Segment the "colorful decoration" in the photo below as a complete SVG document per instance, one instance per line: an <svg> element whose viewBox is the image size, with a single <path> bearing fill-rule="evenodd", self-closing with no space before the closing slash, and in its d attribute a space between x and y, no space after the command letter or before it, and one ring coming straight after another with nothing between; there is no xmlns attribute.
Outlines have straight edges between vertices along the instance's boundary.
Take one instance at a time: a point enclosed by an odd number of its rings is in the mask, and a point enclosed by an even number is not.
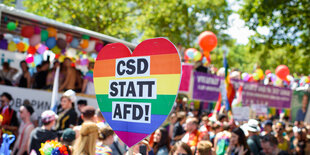
<svg viewBox="0 0 310 155"><path fill-rule="evenodd" d="M203 48L203 51L207 51L209 52L211 51L216 47L217 43L217 38L215 34L213 32L209 31L205 31L201 33L198 38L199 45L202 50Z"/></svg>
<svg viewBox="0 0 310 155"><path fill-rule="evenodd" d="M88 40L82 39L80 44L81 48L86 49L87 48L89 44Z"/></svg>
<svg viewBox="0 0 310 155"><path fill-rule="evenodd" d="M100 51L104 46L102 43L98 42L97 42L95 46L95 50L98 52L100 52Z"/></svg>
<svg viewBox="0 0 310 155"><path fill-rule="evenodd" d="M32 36L31 37L29 41L30 45L30 46L34 46L38 45L41 41L41 35L37 34L36 34Z"/></svg>
<svg viewBox="0 0 310 155"><path fill-rule="evenodd" d="M90 52L94 50L95 49L96 41L94 40L90 40L87 48L85 48L86 53L87 52Z"/></svg>
<svg viewBox="0 0 310 155"><path fill-rule="evenodd" d="M19 42L16 46L18 51L20 52L24 52L25 50L25 44L23 42Z"/></svg>
<svg viewBox="0 0 310 155"><path fill-rule="evenodd" d="M190 48L186 50L185 53L185 58L183 59L187 60L191 60L194 59L194 55L196 51L197 52L198 51L194 48Z"/></svg>
<svg viewBox="0 0 310 155"><path fill-rule="evenodd" d="M14 31L16 28L17 27L15 22L9 22L7 25L7 29L10 31Z"/></svg>
<svg viewBox="0 0 310 155"><path fill-rule="evenodd" d="M78 44L80 44L78 39L77 38L73 38L72 42L70 44L71 47L76 48L80 45Z"/></svg>
<svg viewBox="0 0 310 155"><path fill-rule="evenodd" d="M28 51L27 49L28 53L29 54L30 54L34 55L36 52L36 48L32 46L29 46Z"/></svg>
<svg viewBox="0 0 310 155"><path fill-rule="evenodd" d="M46 41L47 40L49 35L47 30L42 30L41 33L41 41Z"/></svg>
<svg viewBox="0 0 310 155"><path fill-rule="evenodd" d="M28 38L30 38L34 33L34 28L31 26L22 26L21 32L21 36Z"/></svg>
<svg viewBox="0 0 310 155"><path fill-rule="evenodd" d="M48 51L48 47L43 44L40 44L37 50L39 54L43 54L47 49Z"/></svg>
<svg viewBox="0 0 310 155"><path fill-rule="evenodd" d="M29 64L33 62L34 62L34 56L32 54L28 54L26 57L25 61Z"/></svg>
<svg viewBox="0 0 310 155"><path fill-rule="evenodd" d="M131 54L130 49L121 43L114 43L106 45L98 54L94 70L94 82L98 104L102 113L106 120L121 140L130 147L134 145L156 130L164 121L170 112L175 100L179 85L181 76L181 64L178 52L175 46L169 40L162 38L156 38L142 41Z"/></svg>
<svg viewBox="0 0 310 155"><path fill-rule="evenodd" d="M67 44L66 40L62 38L58 38L58 40L56 42L57 46L61 49L65 49L67 45Z"/></svg>
<svg viewBox="0 0 310 155"><path fill-rule="evenodd" d="M48 33L48 37L52 37L56 38L57 36L57 30L56 29L52 27L48 27L47 29Z"/></svg>
<svg viewBox="0 0 310 155"><path fill-rule="evenodd" d="M66 41L69 43L71 43L73 39L73 36L71 34L67 33L66 36Z"/></svg>
<svg viewBox="0 0 310 155"><path fill-rule="evenodd" d="M50 49L54 48L56 44L56 40L55 37L51 37L49 38L48 38L46 42L46 46Z"/></svg>
<svg viewBox="0 0 310 155"><path fill-rule="evenodd" d="M276 75L282 80L286 80L286 78L289 74L290 73L289 68L285 65L279 65L276 69Z"/></svg>
<svg viewBox="0 0 310 155"><path fill-rule="evenodd" d="M7 40L3 39L1 40L0 41L0 49L5 49L6 50L8 46L8 44Z"/></svg>
<svg viewBox="0 0 310 155"><path fill-rule="evenodd" d="M82 35L82 39L89 40L90 38L90 36L86 35Z"/></svg>
<svg viewBox="0 0 310 155"><path fill-rule="evenodd" d="M8 50L13 52L16 51L17 51L16 43L14 41L10 41L8 45Z"/></svg>
<svg viewBox="0 0 310 155"><path fill-rule="evenodd" d="M194 61L200 61L202 59L202 55L201 52L197 51L194 53Z"/></svg>
<svg viewBox="0 0 310 155"><path fill-rule="evenodd" d="M41 28L37 26L35 26L34 29L34 34L41 34Z"/></svg>
<svg viewBox="0 0 310 155"><path fill-rule="evenodd" d="M39 150L41 155L68 155L69 153L66 146L56 141L52 140L53 141L46 141L46 142L41 144L41 148Z"/></svg>

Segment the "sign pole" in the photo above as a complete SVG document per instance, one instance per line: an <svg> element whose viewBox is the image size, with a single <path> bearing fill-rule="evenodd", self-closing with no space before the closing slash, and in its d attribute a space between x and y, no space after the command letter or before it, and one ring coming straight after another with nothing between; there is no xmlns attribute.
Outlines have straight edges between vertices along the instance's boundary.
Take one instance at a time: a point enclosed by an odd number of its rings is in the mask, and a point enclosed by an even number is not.
<svg viewBox="0 0 310 155"><path fill-rule="evenodd" d="M128 153L129 155L133 155L133 146L129 148Z"/></svg>

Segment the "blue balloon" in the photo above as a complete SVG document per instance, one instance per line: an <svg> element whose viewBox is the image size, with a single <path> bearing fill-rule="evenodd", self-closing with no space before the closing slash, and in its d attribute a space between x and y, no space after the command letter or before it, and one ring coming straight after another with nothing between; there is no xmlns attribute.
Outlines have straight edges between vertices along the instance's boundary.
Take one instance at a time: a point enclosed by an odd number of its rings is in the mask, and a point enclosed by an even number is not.
<svg viewBox="0 0 310 155"><path fill-rule="evenodd" d="M16 44L20 42L21 40L18 38L13 38L13 42L17 43Z"/></svg>
<svg viewBox="0 0 310 155"><path fill-rule="evenodd" d="M56 45L56 41L55 37L51 37L49 38L48 38L46 42L46 46L50 49L51 49Z"/></svg>
<svg viewBox="0 0 310 155"><path fill-rule="evenodd" d="M79 40L75 38L74 38L71 43L70 42L71 47L76 48L79 46Z"/></svg>
<svg viewBox="0 0 310 155"><path fill-rule="evenodd" d="M35 55L34 56L34 61L35 65L38 65L42 63L43 59L42 55L38 54L37 54Z"/></svg>
<svg viewBox="0 0 310 155"><path fill-rule="evenodd" d="M207 60L206 57L203 57L202 62L203 64L206 63Z"/></svg>
<svg viewBox="0 0 310 155"><path fill-rule="evenodd" d="M189 50L187 53L187 56L192 59L194 58L194 51L193 50Z"/></svg>
<svg viewBox="0 0 310 155"><path fill-rule="evenodd" d="M8 48L8 44L7 40L3 39L1 40L0 41L0 49L2 49L6 50Z"/></svg>

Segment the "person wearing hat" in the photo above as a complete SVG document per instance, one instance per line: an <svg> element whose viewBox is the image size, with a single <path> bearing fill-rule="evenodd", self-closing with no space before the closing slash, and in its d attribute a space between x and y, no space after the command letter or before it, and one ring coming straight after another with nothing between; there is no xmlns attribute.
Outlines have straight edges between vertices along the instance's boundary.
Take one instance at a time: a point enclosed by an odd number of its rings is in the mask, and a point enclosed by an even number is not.
<svg viewBox="0 0 310 155"><path fill-rule="evenodd" d="M62 95L61 100L61 111L58 113L59 117L57 121L56 127L57 131L59 131L75 126L77 123L77 114L74 109L74 103L76 99L76 96L74 91L72 90L68 90Z"/></svg>
<svg viewBox="0 0 310 155"><path fill-rule="evenodd" d="M76 137L76 134L74 130L70 128L68 128L64 130L60 139L61 143L67 147L67 150L71 151L68 153L71 154L72 150L73 143Z"/></svg>
<svg viewBox="0 0 310 155"><path fill-rule="evenodd" d="M31 121L31 115L32 115L34 111L32 107L29 105L24 105L22 106L21 106L19 111L20 115L20 117L22 121L18 130L18 134L17 139L14 145L13 149L13 153L18 155L22 155L27 154L28 141L29 139L30 134L34 128L34 126L32 122Z"/></svg>
<svg viewBox="0 0 310 155"><path fill-rule="evenodd" d="M264 132L263 130L260 135L263 136L267 134L275 134L273 132L272 125L273 127L273 122L271 120L267 120L264 122L263 122L262 126L263 124L263 128Z"/></svg>
<svg viewBox="0 0 310 155"><path fill-rule="evenodd" d="M52 130L52 128L55 124L58 117L54 111L48 110L46 111L44 111L41 115L41 120L43 124L43 126L42 127L38 127L33 130L30 135L29 147L29 151L32 152L33 150L36 154L40 154L39 150L41 147L41 143L43 143L47 141L48 140L56 140L57 138L57 132Z"/></svg>
<svg viewBox="0 0 310 155"><path fill-rule="evenodd" d="M259 155L259 152L262 150L260 142L259 135L258 135L261 130L259 126L259 122L258 121L254 119L250 119L247 124L245 124L244 128L243 126L243 130L245 130L245 132L248 132L248 136L247 143L249 147L251 152L255 155Z"/></svg>

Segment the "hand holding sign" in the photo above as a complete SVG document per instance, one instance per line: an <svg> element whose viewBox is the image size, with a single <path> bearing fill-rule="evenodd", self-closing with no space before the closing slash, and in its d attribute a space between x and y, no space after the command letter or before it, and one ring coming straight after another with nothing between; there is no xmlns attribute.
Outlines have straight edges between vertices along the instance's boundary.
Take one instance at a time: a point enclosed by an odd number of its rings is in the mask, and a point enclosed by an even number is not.
<svg viewBox="0 0 310 155"><path fill-rule="evenodd" d="M101 111L106 120L121 140L130 147L142 140L157 129L164 121L170 112L175 100L176 95L179 87L181 71L181 62L176 48L169 40L162 38L157 38L144 41L136 47L132 54L126 46L120 43L115 43L107 45L101 50L97 57L94 70L94 80L97 100Z"/></svg>

